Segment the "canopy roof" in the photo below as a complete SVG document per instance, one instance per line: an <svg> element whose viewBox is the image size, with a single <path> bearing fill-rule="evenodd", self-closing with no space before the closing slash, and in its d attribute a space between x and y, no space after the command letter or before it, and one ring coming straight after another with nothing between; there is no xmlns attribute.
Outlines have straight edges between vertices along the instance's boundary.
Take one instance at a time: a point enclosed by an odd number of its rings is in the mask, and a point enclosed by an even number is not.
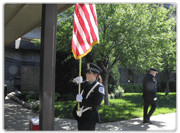
<svg viewBox="0 0 180 133"><path fill-rule="evenodd" d="M17 39L25 34L29 32L35 28L41 25L42 9L42 4L5 4L4 7L4 35L5 39L4 40L5 46L9 45L10 44ZM74 4L58 4L58 14L64 11L73 5Z"/></svg>

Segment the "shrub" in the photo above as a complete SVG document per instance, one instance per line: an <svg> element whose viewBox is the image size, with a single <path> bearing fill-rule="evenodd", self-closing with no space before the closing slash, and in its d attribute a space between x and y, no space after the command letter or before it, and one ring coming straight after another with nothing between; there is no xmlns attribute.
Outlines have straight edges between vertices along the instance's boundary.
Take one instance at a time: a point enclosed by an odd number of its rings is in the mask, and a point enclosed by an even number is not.
<svg viewBox="0 0 180 133"><path fill-rule="evenodd" d="M60 94L55 92L55 101L56 101L60 98Z"/></svg>
<svg viewBox="0 0 180 133"><path fill-rule="evenodd" d="M39 94L27 94L26 97L26 101L29 102L34 102L38 100L39 100Z"/></svg>
<svg viewBox="0 0 180 133"><path fill-rule="evenodd" d="M17 97L22 100L25 101L26 97L26 93L22 92L24 93L22 93L19 95Z"/></svg>
<svg viewBox="0 0 180 133"><path fill-rule="evenodd" d="M37 113L39 113L39 105L36 105L32 107L32 110L36 112Z"/></svg>
<svg viewBox="0 0 180 133"><path fill-rule="evenodd" d="M119 70L117 65L115 65L110 73L108 81L108 93L113 93L116 88L118 88L119 84L119 79L120 75Z"/></svg>
<svg viewBox="0 0 180 133"><path fill-rule="evenodd" d="M164 81L160 82L159 81L157 91L160 92L165 92L166 86L166 82ZM172 92L176 92L176 80L173 80L169 82L169 91Z"/></svg>
<svg viewBox="0 0 180 133"><path fill-rule="evenodd" d="M142 84L123 84L121 85L124 90L124 92L136 92L137 93L142 92L143 88Z"/></svg>
<svg viewBox="0 0 180 133"><path fill-rule="evenodd" d="M170 81L169 84L170 92L176 92L176 80L172 80L174 81Z"/></svg>
<svg viewBox="0 0 180 133"><path fill-rule="evenodd" d="M110 94L108 94L109 99L114 99L115 97L116 96L112 93Z"/></svg>
<svg viewBox="0 0 180 133"><path fill-rule="evenodd" d="M62 96L60 98L64 101L71 101L75 100L75 96L71 93L67 94L60 95Z"/></svg>
<svg viewBox="0 0 180 133"><path fill-rule="evenodd" d="M112 93L108 95L110 99L119 98L123 97L123 95L124 91L122 87L119 85L117 89L115 89Z"/></svg>
<svg viewBox="0 0 180 133"><path fill-rule="evenodd" d="M39 94L31 94L24 92L26 93L22 93L18 96L17 97L22 100L26 102L34 102L38 100L39 100Z"/></svg>
<svg viewBox="0 0 180 133"><path fill-rule="evenodd" d="M166 82L162 81L163 82L159 82L158 85L157 91L160 92L165 92L166 84Z"/></svg>

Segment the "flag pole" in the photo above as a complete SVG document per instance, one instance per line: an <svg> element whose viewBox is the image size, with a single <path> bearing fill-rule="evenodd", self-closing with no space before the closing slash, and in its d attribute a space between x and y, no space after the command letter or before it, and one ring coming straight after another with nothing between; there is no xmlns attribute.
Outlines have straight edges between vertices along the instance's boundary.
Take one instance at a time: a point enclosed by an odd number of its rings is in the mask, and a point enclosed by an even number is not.
<svg viewBox="0 0 180 133"><path fill-rule="evenodd" d="M80 58L79 63L79 76L81 76L81 70L82 58ZM78 88L78 94L80 94L81 87L81 83L79 83ZM80 109L80 103L78 101L78 112Z"/></svg>

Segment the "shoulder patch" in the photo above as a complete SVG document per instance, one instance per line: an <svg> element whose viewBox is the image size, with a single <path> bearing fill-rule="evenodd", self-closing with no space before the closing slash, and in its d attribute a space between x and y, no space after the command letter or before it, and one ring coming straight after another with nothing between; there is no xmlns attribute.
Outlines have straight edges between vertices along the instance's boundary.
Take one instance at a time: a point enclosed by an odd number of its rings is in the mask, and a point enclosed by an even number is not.
<svg viewBox="0 0 180 133"><path fill-rule="evenodd" d="M105 94L105 92L104 87L99 87L99 91L100 93Z"/></svg>

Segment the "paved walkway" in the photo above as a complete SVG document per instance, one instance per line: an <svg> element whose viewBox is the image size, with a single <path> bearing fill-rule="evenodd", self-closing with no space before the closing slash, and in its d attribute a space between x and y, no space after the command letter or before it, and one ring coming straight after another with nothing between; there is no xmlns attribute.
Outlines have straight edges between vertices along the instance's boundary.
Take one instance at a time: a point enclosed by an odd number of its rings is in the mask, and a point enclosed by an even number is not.
<svg viewBox="0 0 180 133"><path fill-rule="evenodd" d="M154 116L151 117L151 121L155 124L146 124L142 123L142 118L138 118L127 120L122 121L114 122L99 124L96 125L96 130L99 131L148 131L176 131L177 123L177 117L176 113L169 113L171 114L166 114L162 115ZM38 118L38 115L27 109L15 102L10 99L5 99L4 110L4 129L8 131L21 130L29 130L29 119L32 118ZM77 131L77 124L76 120L60 118L55 118L54 128L55 130L68 131Z"/></svg>

